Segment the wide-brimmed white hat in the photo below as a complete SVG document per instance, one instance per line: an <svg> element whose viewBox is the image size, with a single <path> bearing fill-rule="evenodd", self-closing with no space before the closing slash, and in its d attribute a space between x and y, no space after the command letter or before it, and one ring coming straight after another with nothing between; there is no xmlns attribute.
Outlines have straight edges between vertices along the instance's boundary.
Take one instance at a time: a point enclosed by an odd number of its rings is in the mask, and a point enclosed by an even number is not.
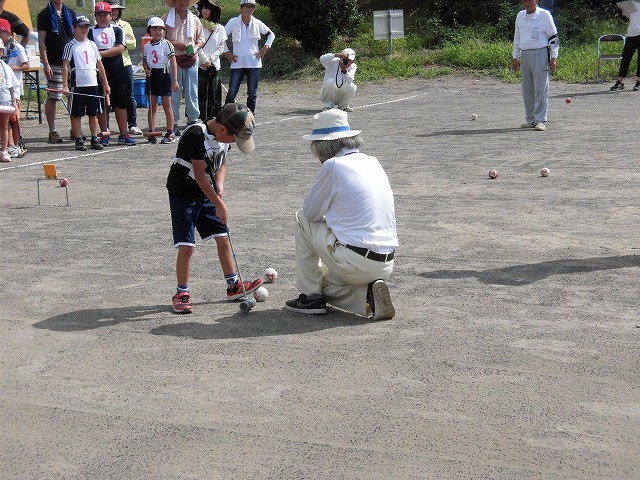
<svg viewBox="0 0 640 480"><path fill-rule="evenodd" d="M362 131L360 130L352 130L349 125L347 113L342 110L336 109L330 109L314 115L312 125L313 129L311 134L307 135L303 135L302 139L309 140L331 140L356 136Z"/></svg>

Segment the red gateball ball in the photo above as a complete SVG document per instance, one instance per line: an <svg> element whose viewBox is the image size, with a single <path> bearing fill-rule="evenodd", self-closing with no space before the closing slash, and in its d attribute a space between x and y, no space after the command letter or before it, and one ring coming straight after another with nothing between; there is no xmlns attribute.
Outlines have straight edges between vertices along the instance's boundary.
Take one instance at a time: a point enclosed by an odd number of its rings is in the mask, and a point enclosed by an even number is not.
<svg viewBox="0 0 640 480"><path fill-rule="evenodd" d="M63 178L59 180L59 183L61 187L65 187L69 184L69 180L67 178Z"/></svg>
<svg viewBox="0 0 640 480"><path fill-rule="evenodd" d="M572 99L568 97L569 98L565 98L567 99L565 100L567 104L570 104L572 101Z"/></svg>
<svg viewBox="0 0 640 480"><path fill-rule="evenodd" d="M490 179L495 179L499 176L499 172L497 170L493 169L494 170L490 170L488 175Z"/></svg>

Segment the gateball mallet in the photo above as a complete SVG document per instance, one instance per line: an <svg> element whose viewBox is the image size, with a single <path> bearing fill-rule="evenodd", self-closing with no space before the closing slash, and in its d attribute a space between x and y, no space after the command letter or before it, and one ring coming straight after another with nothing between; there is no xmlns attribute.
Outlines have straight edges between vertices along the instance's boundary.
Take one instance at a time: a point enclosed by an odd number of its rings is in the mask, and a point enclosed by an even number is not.
<svg viewBox="0 0 640 480"><path fill-rule="evenodd" d="M240 281L243 289L244 297L241 302L239 306L240 310L248 312L254 307L255 307L257 302L254 298L250 298L247 294L243 279L240 272L238 265L237 259L233 245L229 228L226 225L228 237L232 254L238 275Z"/></svg>

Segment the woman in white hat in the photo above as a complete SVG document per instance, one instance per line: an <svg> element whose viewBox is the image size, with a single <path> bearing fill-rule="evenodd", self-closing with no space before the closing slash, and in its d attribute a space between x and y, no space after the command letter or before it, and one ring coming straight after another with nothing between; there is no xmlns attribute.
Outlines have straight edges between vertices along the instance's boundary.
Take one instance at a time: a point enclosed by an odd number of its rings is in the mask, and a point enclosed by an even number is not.
<svg viewBox="0 0 640 480"><path fill-rule="evenodd" d="M296 213L295 242L297 289L301 292L298 298L286 302L285 309L305 314L325 314L327 302L336 307L378 320L392 319L395 312L385 280L392 274L395 249L398 245L393 193L387 175L377 158L359 152L364 142L359 136L360 130L351 130L344 110L330 109L313 116L313 133L302 137L311 141L311 151L320 160L321 166L316 178L303 203L303 208Z"/></svg>
<svg viewBox="0 0 640 480"><path fill-rule="evenodd" d="M222 107L222 88L220 71L221 67L220 56L224 50L224 44L227 38L224 26L220 24L221 10L218 0L200 0L197 4L200 20L202 24L205 41L204 45L198 52L199 61L198 80L198 97L200 113L200 119L204 121L210 118L215 117Z"/></svg>

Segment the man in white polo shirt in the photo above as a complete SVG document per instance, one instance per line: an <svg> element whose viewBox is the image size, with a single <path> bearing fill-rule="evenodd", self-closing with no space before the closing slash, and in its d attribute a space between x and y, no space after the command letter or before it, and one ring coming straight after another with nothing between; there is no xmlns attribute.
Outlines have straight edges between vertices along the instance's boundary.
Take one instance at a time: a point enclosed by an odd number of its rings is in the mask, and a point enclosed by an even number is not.
<svg viewBox="0 0 640 480"><path fill-rule="evenodd" d="M228 92L225 102L227 104L234 102L243 79L246 75L247 81L247 107L255 114L258 87L262 65L262 59L268 52L275 38L275 34L261 21L253 16L256 0L240 0L241 14L229 20L225 27L226 33L228 38L224 49L226 58L231 62L231 67ZM267 35L264 45L259 48L259 41L262 35Z"/></svg>
<svg viewBox="0 0 640 480"><path fill-rule="evenodd" d="M305 314L325 314L327 303L342 309L378 320L393 319L395 312L385 280L392 274L395 250L398 245L393 193L387 176L378 159L359 152L364 142L359 136L360 130L351 130L347 118L347 113L338 109L330 109L313 116L313 132L302 137L311 141L311 151L320 160L321 166L316 178L303 203L303 208L296 213L295 243L297 288L301 293L298 298L286 302L285 309Z"/></svg>

